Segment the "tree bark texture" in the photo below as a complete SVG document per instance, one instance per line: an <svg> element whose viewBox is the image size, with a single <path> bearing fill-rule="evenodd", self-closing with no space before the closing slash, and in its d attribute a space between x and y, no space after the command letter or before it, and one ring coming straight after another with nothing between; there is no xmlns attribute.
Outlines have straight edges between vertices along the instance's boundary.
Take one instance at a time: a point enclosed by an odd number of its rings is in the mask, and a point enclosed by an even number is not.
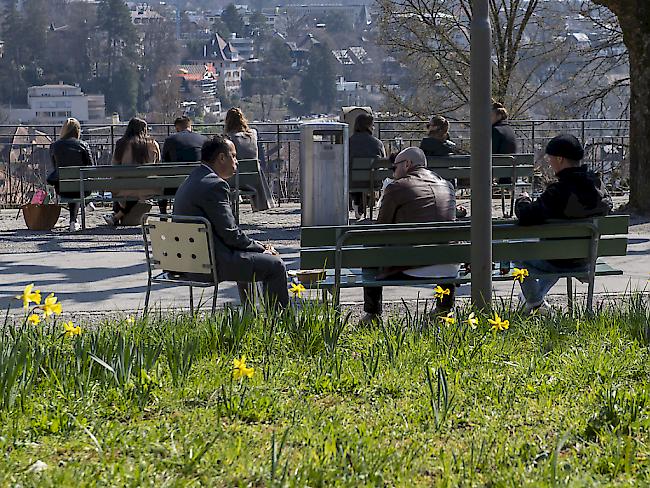
<svg viewBox="0 0 650 488"><path fill-rule="evenodd" d="M624 41L629 53L630 71L630 147L629 151L630 171L630 205L644 214L650 214L650 29L650 0L594 0L594 2L607 7L616 14L623 33Z"/></svg>

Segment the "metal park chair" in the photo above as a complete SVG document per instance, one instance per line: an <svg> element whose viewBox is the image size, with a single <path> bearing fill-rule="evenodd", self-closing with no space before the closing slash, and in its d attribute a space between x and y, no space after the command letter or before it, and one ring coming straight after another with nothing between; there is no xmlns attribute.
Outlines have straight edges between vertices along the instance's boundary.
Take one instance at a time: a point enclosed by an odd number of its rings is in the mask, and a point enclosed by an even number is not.
<svg viewBox="0 0 650 488"><path fill-rule="evenodd" d="M214 287L212 303L212 313L215 313L218 288L218 279L213 238L209 221L202 217L196 217L148 213L142 216L142 227L147 264L148 280L144 308L145 314L148 309L152 283L167 283L188 286L190 295L190 311L194 313L193 287L207 288Z"/></svg>

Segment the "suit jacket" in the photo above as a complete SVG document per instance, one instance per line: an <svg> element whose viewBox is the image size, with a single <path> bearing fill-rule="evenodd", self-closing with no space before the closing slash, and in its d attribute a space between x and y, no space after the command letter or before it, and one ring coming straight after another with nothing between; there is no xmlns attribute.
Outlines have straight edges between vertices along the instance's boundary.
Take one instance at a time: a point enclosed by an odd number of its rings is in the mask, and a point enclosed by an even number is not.
<svg viewBox="0 0 650 488"><path fill-rule="evenodd" d="M201 161L201 149L203 144L207 139L204 135L190 131L186 130L171 135L165 139L162 152L162 162L192 162Z"/></svg>
<svg viewBox="0 0 650 488"><path fill-rule="evenodd" d="M202 164L192 172L179 188L176 194L173 211L174 215L197 216L206 218L211 224L215 247L215 253L218 269L218 276L220 281L251 281L253 274L253 265L249 257L249 253L260 253L264 251L264 246L246 236L236 223L230 203L230 188L227 182L221 178L207 166Z"/></svg>

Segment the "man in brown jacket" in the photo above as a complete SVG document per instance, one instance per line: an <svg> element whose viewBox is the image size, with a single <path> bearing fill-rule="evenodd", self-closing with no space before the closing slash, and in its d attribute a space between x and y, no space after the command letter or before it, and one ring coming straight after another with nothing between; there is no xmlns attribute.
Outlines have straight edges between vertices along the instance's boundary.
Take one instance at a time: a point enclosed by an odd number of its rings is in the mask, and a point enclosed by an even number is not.
<svg viewBox="0 0 650 488"><path fill-rule="evenodd" d="M388 185L384 192L377 222L379 224L453 221L456 217L455 192L452 184L426 168L426 158L422 150L416 147L409 147L398 154L393 165L394 181ZM426 277L446 277L457 276L458 265L433 265L424 267L407 269L382 269L378 276L392 279ZM362 322L369 323L377 320L382 312L382 287L364 287L364 311L366 315L362 318ZM450 289L450 294L444 297L438 304L439 309L448 310L454 305L454 286L440 283L441 287Z"/></svg>

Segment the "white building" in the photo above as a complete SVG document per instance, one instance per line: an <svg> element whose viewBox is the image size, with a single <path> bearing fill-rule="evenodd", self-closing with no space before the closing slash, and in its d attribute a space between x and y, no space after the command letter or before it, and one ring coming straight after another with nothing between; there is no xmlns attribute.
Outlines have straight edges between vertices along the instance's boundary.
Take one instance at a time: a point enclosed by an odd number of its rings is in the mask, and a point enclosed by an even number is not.
<svg viewBox="0 0 650 488"><path fill-rule="evenodd" d="M9 120L19 122L63 123L69 117L77 118L81 122L103 121L105 117L105 106L104 95L85 95L79 86L60 83L56 85L33 86L28 88L28 108L9 109Z"/></svg>
<svg viewBox="0 0 650 488"><path fill-rule="evenodd" d="M246 61L252 59L254 56L254 43L253 39L249 38L241 38L237 37L236 33L232 33L230 38L228 41L237 52L240 60Z"/></svg>

